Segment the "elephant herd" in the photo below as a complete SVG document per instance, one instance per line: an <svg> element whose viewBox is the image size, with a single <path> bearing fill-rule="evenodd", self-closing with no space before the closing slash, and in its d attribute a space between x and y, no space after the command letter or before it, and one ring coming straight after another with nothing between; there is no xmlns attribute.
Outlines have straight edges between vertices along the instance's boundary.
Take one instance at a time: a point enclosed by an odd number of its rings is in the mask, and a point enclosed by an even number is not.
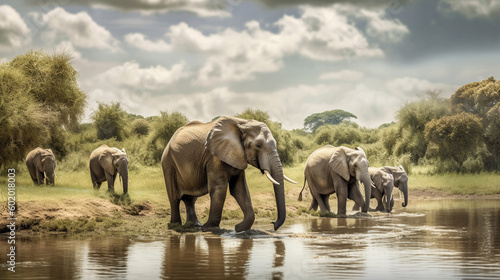
<svg viewBox="0 0 500 280"><path fill-rule="evenodd" d="M284 181L296 183L285 175L277 150L276 141L267 125L261 122L231 117L221 117L209 123L194 121L178 129L171 138L162 155L161 162L167 193L171 208L171 223L181 223L180 206L181 200L186 206L186 221L205 230L219 226L222 216L222 212L229 184L229 192L236 200L244 214L243 221L234 227L237 232L250 229L254 222L255 216L245 174L245 170L249 164L260 170L273 185L277 210L277 220L273 222L275 231L285 222L286 214ZM387 167L377 168L369 167L366 155L359 146L354 149L326 145L314 151L306 161L304 186L299 196L300 201L307 182L312 198L311 209L317 210L319 205L321 212L330 212L329 196L336 192L337 200L337 213L340 217L346 215L346 202L348 198L355 202L354 210L370 211L370 198L375 198L378 203L376 210L391 212L394 202L392 195L393 187L399 188L404 194L404 207L408 202L408 177L403 167ZM103 181L107 181L108 191L113 192L115 179L119 173L123 183L123 192L128 193L128 159L125 151L103 145L91 152L89 164L91 179L94 188L99 189ZM54 185L55 170L56 164L54 155L50 149L36 148L27 155L26 163L34 184L43 184L46 176L46 184ZM197 198L206 194L210 194L210 208L207 222L201 226L196 213L195 206ZM364 185L364 200L359 188L359 181Z"/></svg>

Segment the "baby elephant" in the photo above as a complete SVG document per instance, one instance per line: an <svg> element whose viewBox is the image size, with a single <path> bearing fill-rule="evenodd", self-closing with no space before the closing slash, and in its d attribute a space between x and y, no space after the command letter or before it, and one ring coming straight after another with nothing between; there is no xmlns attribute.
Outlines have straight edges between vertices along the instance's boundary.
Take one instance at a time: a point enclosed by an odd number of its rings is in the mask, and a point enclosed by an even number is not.
<svg viewBox="0 0 500 280"><path fill-rule="evenodd" d="M43 149L38 147L33 150L29 152L26 158L26 164L31 177L34 183L38 185L43 184L46 177L46 185L55 185L55 174L56 162L55 157L51 149Z"/></svg>
<svg viewBox="0 0 500 280"><path fill-rule="evenodd" d="M385 166L379 168L369 167L369 171L372 183L372 195L371 197L376 199L378 203L376 210L391 212L394 204L394 200L392 194L394 186L404 193L404 202L401 206L406 207L408 203L408 179L407 174L402 166L396 167ZM359 209L359 205L355 204L353 210Z"/></svg>
<svg viewBox="0 0 500 280"><path fill-rule="evenodd" d="M102 145L91 153L90 158L90 165L89 163L91 178L94 189L99 189L103 181L107 181L108 185L108 192L114 192L114 182L118 173L120 173L123 185L123 193L126 194L128 190L128 160L127 155L124 149L112 148L106 145Z"/></svg>

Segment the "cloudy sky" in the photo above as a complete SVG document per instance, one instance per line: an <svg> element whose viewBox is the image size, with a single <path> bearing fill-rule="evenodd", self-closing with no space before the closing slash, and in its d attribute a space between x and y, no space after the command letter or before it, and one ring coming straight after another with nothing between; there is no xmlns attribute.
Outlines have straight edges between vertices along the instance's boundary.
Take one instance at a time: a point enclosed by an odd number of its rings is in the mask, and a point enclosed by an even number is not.
<svg viewBox="0 0 500 280"><path fill-rule="evenodd" d="M72 53L74 66L80 73L79 83L89 97L85 121L99 102L119 101L126 111L146 116L157 115L161 111L181 111L191 120L208 121L218 115L234 115L249 107L266 110L287 129L302 128L304 118L313 113L336 109L343 109L355 114L360 125L374 127L394 120L395 112L408 101L414 100L427 90L440 90L443 97L449 97L460 85L485 79L490 76L500 78L500 1L490 0L477 1L463 0L420 1L414 0L365 1L231 0L46 0L0 1L0 62L5 62L30 50L63 51Z"/></svg>

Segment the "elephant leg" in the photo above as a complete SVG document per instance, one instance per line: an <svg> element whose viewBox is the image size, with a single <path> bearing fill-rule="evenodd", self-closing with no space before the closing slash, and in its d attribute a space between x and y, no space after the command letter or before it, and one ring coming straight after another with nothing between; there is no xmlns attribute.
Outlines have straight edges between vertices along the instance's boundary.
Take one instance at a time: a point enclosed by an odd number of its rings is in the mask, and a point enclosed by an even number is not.
<svg viewBox="0 0 500 280"><path fill-rule="evenodd" d="M28 169L30 176L32 180L35 185L38 184L37 176L37 172L35 168L34 167L32 168L28 167Z"/></svg>
<svg viewBox="0 0 500 280"><path fill-rule="evenodd" d="M105 172L105 174L108 186L108 192L114 192L114 181L116 177L116 175L112 175L107 172Z"/></svg>
<svg viewBox="0 0 500 280"><path fill-rule="evenodd" d="M310 210L312 210L317 211L318 207L318 203L314 197L313 196L312 201L310 207L309 211Z"/></svg>
<svg viewBox="0 0 500 280"><path fill-rule="evenodd" d="M255 216L245 176L245 172L241 172L239 175L232 177L229 183L230 194L235 198L238 203L244 214L244 218L243 221L235 226L235 230L238 232L244 231L250 229L254 222Z"/></svg>
<svg viewBox="0 0 500 280"><path fill-rule="evenodd" d="M383 211L385 210L382 199L383 198L383 194L377 189L372 189L372 197L376 198L377 204L376 210L379 211Z"/></svg>
<svg viewBox="0 0 500 280"><path fill-rule="evenodd" d="M215 179L209 180L210 199L211 197L209 216L207 222L202 226L202 230L206 230L213 227L219 227L222 216L222 212L227 193L227 185L228 179L224 180L223 178L218 178L220 179Z"/></svg>
<svg viewBox="0 0 500 280"><path fill-rule="evenodd" d="M92 170L90 170L91 179L93 186L93 187L95 190L99 190L101 184L100 183L99 184L97 179L96 176Z"/></svg>
<svg viewBox="0 0 500 280"><path fill-rule="evenodd" d="M170 205L171 211L171 219L170 223L174 223L181 224L182 222L180 214L180 208L179 210L180 204L180 199L178 199L174 197L169 196Z"/></svg>
<svg viewBox="0 0 500 280"><path fill-rule="evenodd" d="M36 170L37 180L37 184L39 185L43 185L44 183L44 172L42 172L38 170Z"/></svg>
<svg viewBox="0 0 500 280"><path fill-rule="evenodd" d="M349 184L348 189L348 198L352 200L357 204L361 206L361 208L363 208L365 204L364 199L359 189L357 181L356 181L353 183Z"/></svg>
<svg viewBox="0 0 500 280"><path fill-rule="evenodd" d="M359 211L360 210L360 206L355 202L354 207L353 205L352 211Z"/></svg>
<svg viewBox="0 0 500 280"><path fill-rule="evenodd" d="M186 212L187 216L186 223L191 223L195 226L201 226L201 224L198 219L197 216L195 209L195 203L197 199L197 197L189 196L183 196L182 200L184 203L186 208Z"/></svg>
<svg viewBox="0 0 500 280"><path fill-rule="evenodd" d="M329 211L325 204L322 195L316 190L318 189L316 184L315 184L314 180L308 180L310 188L311 193L313 197L313 201L317 201L316 202L319 206L321 213L324 213L329 212ZM314 205L312 204L311 203L311 208L313 208Z"/></svg>
<svg viewBox="0 0 500 280"><path fill-rule="evenodd" d="M323 201L324 204L328 212L331 212L329 201L329 199L330 195L322 195Z"/></svg>
<svg viewBox="0 0 500 280"><path fill-rule="evenodd" d="M335 178L333 182L334 182L335 191L337 196L337 215L346 215L346 205L348 192L347 187L347 182L341 178L340 177L336 178Z"/></svg>

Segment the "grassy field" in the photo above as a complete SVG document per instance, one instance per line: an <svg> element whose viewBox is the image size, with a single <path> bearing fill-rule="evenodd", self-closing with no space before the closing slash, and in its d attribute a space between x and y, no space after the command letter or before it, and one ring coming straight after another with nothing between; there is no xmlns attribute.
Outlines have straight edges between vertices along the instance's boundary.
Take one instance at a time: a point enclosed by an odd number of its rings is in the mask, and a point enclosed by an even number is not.
<svg viewBox="0 0 500 280"><path fill-rule="evenodd" d="M109 232L109 228L116 228L120 231L137 233L137 225L148 225L149 233L156 233L168 229L170 209L163 179L161 167L145 167L131 166L129 173L129 196L122 196L121 183L115 184L116 195L112 196L107 193L107 186L105 182L99 191L94 191L92 187L88 167L73 171L62 163L58 168L55 187L49 186L34 186L24 165L20 165L16 170L16 196L19 210L18 214L23 224L22 228L43 232L70 232L74 233L94 231ZM417 168L409 178L410 200L419 198L412 195L412 191L422 191L429 190L441 193L444 198L447 194L478 195L489 195L500 194L500 174L468 174L422 175ZM276 216L276 208L272 186L268 180L256 168L248 167L246 176L257 220L272 221ZM297 181L297 185L285 182L287 213L288 218L316 215L307 211L311 200L309 191L305 191L304 200L300 202L296 200L304 182L303 164L298 164L284 168L284 174ZM221 226L231 228L244 217L235 199L228 193L223 213L223 220ZM209 196L203 196L197 200L197 211L202 224L208 218ZM2 215L7 216L7 178L3 176L0 180L0 191ZM332 209L336 209L335 199L331 197ZM349 201L347 210L351 209L353 203ZM6 225L0 224L0 228Z"/></svg>

